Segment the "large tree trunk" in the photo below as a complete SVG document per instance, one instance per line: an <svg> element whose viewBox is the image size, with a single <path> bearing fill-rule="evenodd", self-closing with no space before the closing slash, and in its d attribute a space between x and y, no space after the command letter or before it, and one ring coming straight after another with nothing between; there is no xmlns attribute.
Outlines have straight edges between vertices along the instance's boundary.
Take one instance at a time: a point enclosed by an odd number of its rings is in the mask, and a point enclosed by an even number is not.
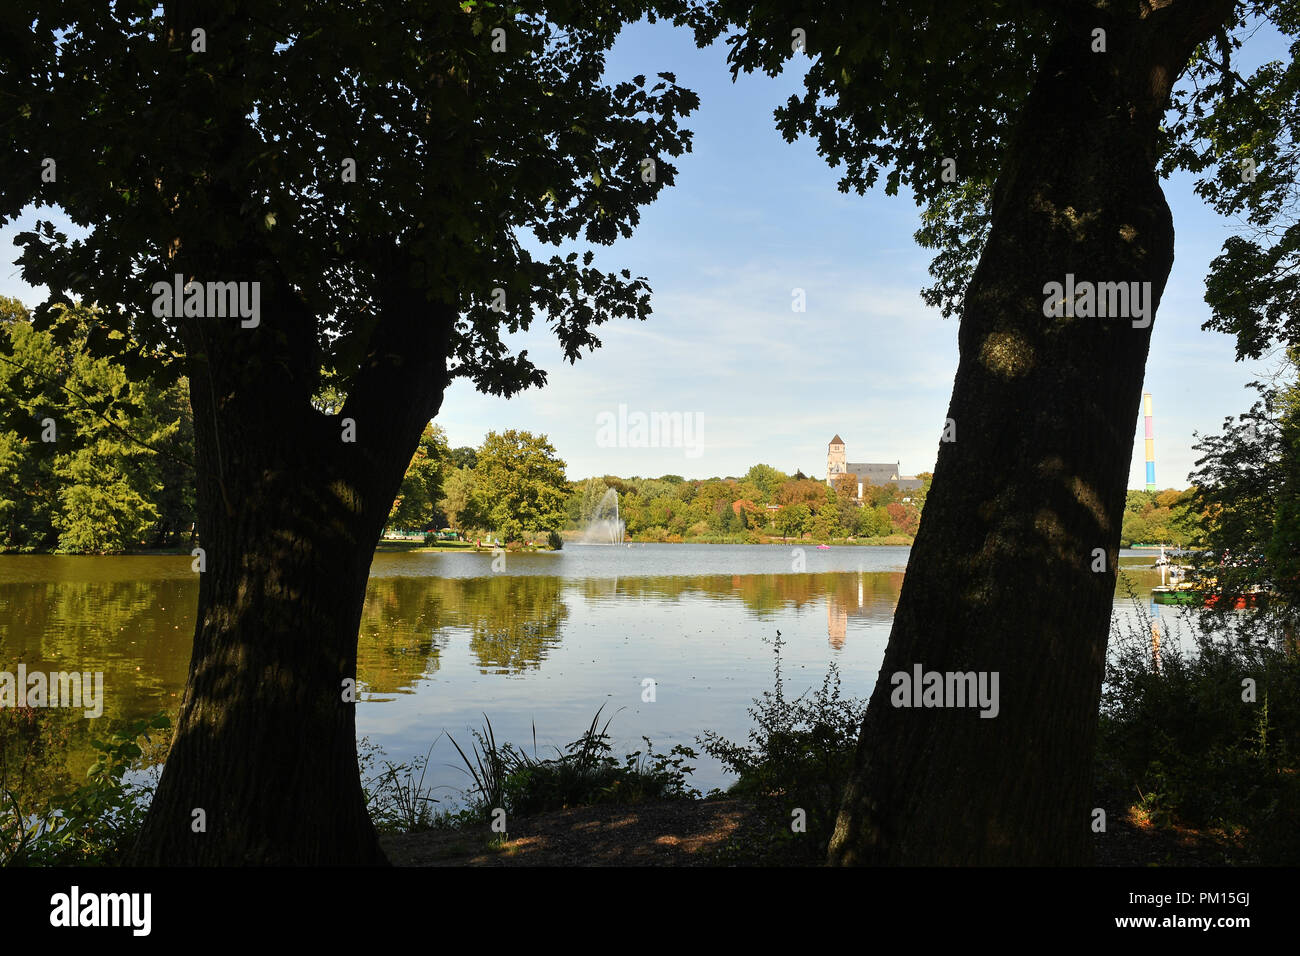
<svg viewBox="0 0 1300 956"><path fill-rule="evenodd" d="M949 410L957 440L942 443L921 526L911 553L886 655L864 722L855 766L830 848L831 863L980 864L1078 864L1090 859L1091 765L1129 464L1151 329L1124 318L1044 317L1046 282L1150 282L1155 307L1172 266L1174 228L1155 173L1158 127L1172 83L1193 51L1231 12L1231 2L1170 4L1144 17L1075 9L1046 54L995 191L991 234L966 296L959 336L960 359ZM1000 709L992 719L973 708L892 706L893 674L923 671L997 673ZM1106 29L1107 53L1092 53L1092 29Z"/></svg>
<svg viewBox="0 0 1300 956"><path fill-rule="evenodd" d="M203 212L160 238L168 272L197 280L259 282L260 320L178 317L194 414L198 531L204 559L191 663L173 743L131 862L151 865L368 864L385 862L365 805L356 755L354 682L359 624L373 551L424 426L437 414L448 380L447 362L456 314L454 303L433 300L411 253L421 234L350 236L348 240L380 248L381 274L372 276L369 320L351 315L347 330L362 354L346 380L347 400L336 416L322 414L311 403L321 383L321 320L291 277L298 264L262 240L260 189L236 167L215 162L200 177L176 184ZM203 27L235 50L248 49L237 19L206 0L176 0L165 5L168 58L159 95L170 103L178 151L198 141L217 158L244 142L248 103L238 97L212 98L212 84L241 82L240 76L215 76L188 54L192 27Z"/></svg>
<svg viewBox="0 0 1300 956"><path fill-rule="evenodd" d="M191 665L171 751L131 862L150 865L369 864L385 862L364 801L356 755L355 694L346 694L345 682L355 680L358 629L373 550L421 431L437 411L446 387L446 314L410 290L400 267L387 280L386 318L341 413L325 416L309 405L314 356L297 333L312 326L281 282L263 284L272 306L254 331L203 319L185 322L192 402L195 411L200 543L205 552ZM344 441L344 419L352 419L356 441Z"/></svg>

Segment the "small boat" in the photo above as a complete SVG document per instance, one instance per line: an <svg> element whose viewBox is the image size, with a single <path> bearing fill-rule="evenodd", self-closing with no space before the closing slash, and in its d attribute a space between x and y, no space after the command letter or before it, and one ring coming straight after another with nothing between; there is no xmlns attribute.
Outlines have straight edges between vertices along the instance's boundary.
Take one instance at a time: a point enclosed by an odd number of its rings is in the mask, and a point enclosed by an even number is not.
<svg viewBox="0 0 1300 956"><path fill-rule="evenodd" d="M830 548L828 545L822 544L817 546L817 550L829 550Z"/></svg>
<svg viewBox="0 0 1300 956"><path fill-rule="evenodd" d="M1162 552L1155 566L1161 569L1161 584L1152 588L1152 599L1156 604L1169 605L1199 605L1205 601L1204 587L1191 580L1193 569L1172 564L1165 555L1163 545Z"/></svg>
<svg viewBox="0 0 1300 956"><path fill-rule="evenodd" d="M1206 602L1206 597L1202 590L1189 582L1180 582L1172 585L1159 585L1152 588L1152 599L1156 604L1167 605L1199 605Z"/></svg>

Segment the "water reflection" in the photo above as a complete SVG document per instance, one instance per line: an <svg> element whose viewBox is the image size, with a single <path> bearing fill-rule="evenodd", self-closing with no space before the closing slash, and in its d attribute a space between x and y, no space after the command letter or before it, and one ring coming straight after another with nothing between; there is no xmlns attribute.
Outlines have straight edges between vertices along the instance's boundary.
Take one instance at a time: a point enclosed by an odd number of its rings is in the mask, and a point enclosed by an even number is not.
<svg viewBox="0 0 1300 956"><path fill-rule="evenodd" d="M842 565L806 573L780 573L786 554L764 549L717 551L724 573L688 573L706 567L705 551L650 553L623 560L643 573L575 577L537 573L543 564L514 563L524 573L433 576L429 555L384 555L371 572L358 641L358 677L363 689L359 726L397 759L422 751L443 727L457 729L486 710L505 732L526 734L529 725L580 729L603 699L632 712L620 718L633 750L645 732L658 744L689 743L705 728L742 740L748 730L747 703L771 685L771 655L760 639L780 629L787 638L790 673L811 682L835 659L845 678L845 694L866 695L875 679L904 577L896 555L867 553L829 556ZM188 557L65 558L0 556L0 669L104 671L106 696L104 719L92 723L77 711L0 709L0 771L25 800L78 783L95 757L89 742L121 722L163 711L175 716L188 668L198 583ZM1131 563L1126 572L1144 600L1159 574ZM640 705L640 679L651 674L664 690L655 706ZM1172 613L1191 609L1155 608L1167 644ZM1122 592L1117 598L1117 618L1130 613Z"/></svg>
<svg viewBox="0 0 1300 956"><path fill-rule="evenodd" d="M828 643L834 650L841 650L846 644L849 618L875 622L891 621L899 598L903 576L901 572L855 576L835 575L827 584Z"/></svg>

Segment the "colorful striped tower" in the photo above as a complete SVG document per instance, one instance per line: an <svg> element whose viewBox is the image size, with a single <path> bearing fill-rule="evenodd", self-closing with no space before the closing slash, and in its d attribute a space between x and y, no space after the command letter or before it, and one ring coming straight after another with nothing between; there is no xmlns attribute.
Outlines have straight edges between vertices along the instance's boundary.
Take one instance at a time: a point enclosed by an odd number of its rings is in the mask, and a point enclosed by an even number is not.
<svg viewBox="0 0 1300 956"><path fill-rule="evenodd" d="M1146 484L1146 491L1156 491L1155 476L1154 443L1152 415L1152 399L1150 393L1143 393L1145 432Z"/></svg>

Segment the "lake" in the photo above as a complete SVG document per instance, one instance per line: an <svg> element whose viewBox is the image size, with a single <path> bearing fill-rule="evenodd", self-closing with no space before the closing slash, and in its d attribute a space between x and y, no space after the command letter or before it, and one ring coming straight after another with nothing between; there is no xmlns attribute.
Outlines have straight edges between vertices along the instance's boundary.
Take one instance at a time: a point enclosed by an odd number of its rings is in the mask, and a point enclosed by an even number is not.
<svg viewBox="0 0 1300 956"><path fill-rule="evenodd" d="M617 755L642 748L645 734L661 752L711 729L739 742L747 737L751 700L772 686L772 639L781 631L788 696L819 686L829 664L837 664L845 695L869 696L885 649L909 551L907 547L847 547L637 544L629 547L567 545L561 552L498 556L486 553L376 553L359 638L357 730L396 762L432 751L428 776L445 806L467 782L444 731L465 747L486 713L498 739L531 746L534 723L539 747L561 746L580 735L603 705ZM86 719L80 710L45 710L37 727L20 731L0 713L0 753L28 762L18 787L29 796L82 778L92 760L91 731L102 736L114 722L164 711L175 717L188 666L198 587L189 556L0 556L0 670L103 671L105 688L103 720ZM1122 552L1116 619L1136 619L1125 578L1149 613L1150 587L1159 581L1152 552ZM693 784L703 791L730 783L720 767L701 754ZM654 681L654 702L642 700L646 680ZM1157 611L1166 620L1188 609L1165 607Z"/></svg>

